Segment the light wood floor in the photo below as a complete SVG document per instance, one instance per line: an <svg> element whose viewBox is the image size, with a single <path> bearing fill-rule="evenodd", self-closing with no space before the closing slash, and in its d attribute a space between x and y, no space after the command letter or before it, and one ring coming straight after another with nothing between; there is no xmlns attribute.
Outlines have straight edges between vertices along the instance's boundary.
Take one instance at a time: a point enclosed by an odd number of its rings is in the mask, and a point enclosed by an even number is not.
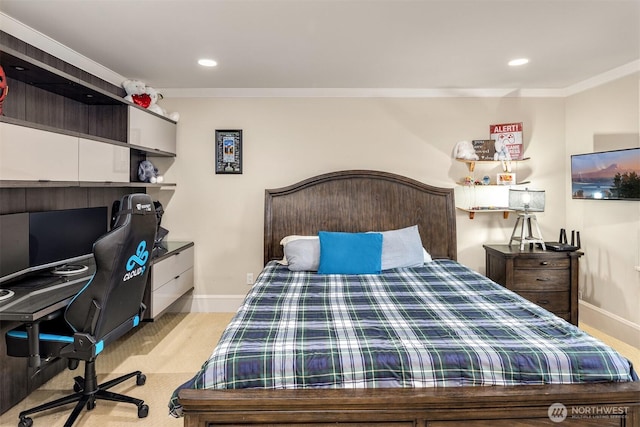
<svg viewBox="0 0 640 427"><path fill-rule="evenodd" d="M90 426L111 427L126 426L181 427L184 421L168 416L167 404L174 389L192 377L207 358L233 314L229 313L191 313L187 314L166 314L156 322L146 323L117 342L106 348L97 361L98 380L101 382L132 371L142 370L148 378L145 386L137 387L134 378L116 387L112 390L143 399L150 407L149 417L142 419L137 418L137 409L132 405L100 401L92 412L84 411L74 426ZM82 374L82 367L74 371L65 370L0 417L0 426L17 426L18 412L70 393L74 376ZM633 363L637 371L640 364L640 350L612 338L586 325L580 325L582 329L616 349ZM70 411L70 406L33 415L34 427L62 427Z"/></svg>

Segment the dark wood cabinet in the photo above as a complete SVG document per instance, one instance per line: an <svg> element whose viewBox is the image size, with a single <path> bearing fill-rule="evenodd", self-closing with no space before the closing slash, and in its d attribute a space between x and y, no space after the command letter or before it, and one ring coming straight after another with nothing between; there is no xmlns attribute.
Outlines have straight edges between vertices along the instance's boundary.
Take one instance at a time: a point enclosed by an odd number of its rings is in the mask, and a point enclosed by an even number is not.
<svg viewBox="0 0 640 427"><path fill-rule="evenodd" d="M112 202L131 192L146 192L148 188L174 188L174 183L155 184L138 182L137 169L139 162L150 157L175 157L176 123L125 101L123 89L88 73L0 30L0 64L6 73L9 89L0 118L0 214L102 206L107 206L110 218ZM66 360L60 359L47 361L38 369L28 367L27 358L7 357L4 336L6 331L15 327L17 322L0 321L0 414L4 412L66 367ZM112 172L118 172L117 179Z"/></svg>
<svg viewBox="0 0 640 427"><path fill-rule="evenodd" d="M578 278L579 258L584 254L578 251L564 252L547 251L536 248L527 249L520 251L519 246L499 245L484 245L486 256L486 273L487 277L575 325L578 325Z"/></svg>
<svg viewBox="0 0 640 427"><path fill-rule="evenodd" d="M0 30L0 64L5 72L9 89L0 120L0 188L61 187L172 187L173 183L153 183L139 182L137 172L138 163L150 157L176 157L176 122L124 100L125 90L85 72Z"/></svg>

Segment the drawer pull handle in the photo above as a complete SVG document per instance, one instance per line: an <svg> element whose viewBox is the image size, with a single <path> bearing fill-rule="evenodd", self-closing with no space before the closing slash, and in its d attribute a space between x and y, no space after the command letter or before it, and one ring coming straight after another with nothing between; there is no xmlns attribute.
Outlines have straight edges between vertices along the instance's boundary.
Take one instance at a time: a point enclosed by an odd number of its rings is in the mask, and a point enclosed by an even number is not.
<svg viewBox="0 0 640 427"><path fill-rule="evenodd" d="M548 278L537 278L536 280L541 282L545 282L551 280Z"/></svg>
<svg viewBox="0 0 640 427"><path fill-rule="evenodd" d="M549 300L537 300L536 303L538 304L545 305L549 304Z"/></svg>
<svg viewBox="0 0 640 427"><path fill-rule="evenodd" d="M541 265L545 266L549 264L549 262L547 261L544 261L540 262L540 264Z"/></svg>
<svg viewBox="0 0 640 427"><path fill-rule="evenodd" d="M180 275L176 276L175 275L174 280L176 279L179 279L180 277Z"/></svg>

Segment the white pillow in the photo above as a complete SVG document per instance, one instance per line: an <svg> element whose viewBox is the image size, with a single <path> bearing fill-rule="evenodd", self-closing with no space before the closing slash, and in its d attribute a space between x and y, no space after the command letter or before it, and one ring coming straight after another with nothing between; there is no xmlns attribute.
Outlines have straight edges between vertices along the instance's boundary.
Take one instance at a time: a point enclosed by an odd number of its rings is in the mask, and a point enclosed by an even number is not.
<svg viewBox="0 0 640 427"><path fill-rule="evenodd" d="M281 239L280 243L284 248L290 242L297 240L312 239L314 239L319 240L318 236L298 235L288 235ZM286 255L286 251L284 251L284 256L282 260L277 261L279 264L284 265L288 265L287 257Z"/></svg>
<svg viewBox="0 0 640 427"><path fill-rule="evenodd" d="M425 261L425 250L422 244L417 225L395 230L391 230L382 232L383 239L382 248L382 270L405 267L418 267L423 265Z"/></svg>
<svg viewBox="0 0 640 427"><path fill-rule="evenodd" d="M284 247L284 251L285 257L288 263L288 269L291 271L318 271L320 262L320 241L318 237L314 239L298 239L288 242Z"/></svg>

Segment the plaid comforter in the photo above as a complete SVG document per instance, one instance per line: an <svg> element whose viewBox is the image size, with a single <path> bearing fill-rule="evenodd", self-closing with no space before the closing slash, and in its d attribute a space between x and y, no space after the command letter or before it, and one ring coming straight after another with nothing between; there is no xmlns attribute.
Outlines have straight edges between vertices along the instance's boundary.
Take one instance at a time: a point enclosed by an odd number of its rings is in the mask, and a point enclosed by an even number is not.
<svg viewBox="0 0 640 427"><path fill-rule="evenodd" d="M629 362L612 349L568 323L457 262L446 260L437 260L419 268L403 268L386 271L378 275L322 275L291 271L273 261L267 265L241 307L228 326L211 356L193 378L175 391L169 408L173 415L181 415L176 393L182 388L204 389L269 388L283 389L310 388L434 387L631 381L637 378Z"/></svg>

